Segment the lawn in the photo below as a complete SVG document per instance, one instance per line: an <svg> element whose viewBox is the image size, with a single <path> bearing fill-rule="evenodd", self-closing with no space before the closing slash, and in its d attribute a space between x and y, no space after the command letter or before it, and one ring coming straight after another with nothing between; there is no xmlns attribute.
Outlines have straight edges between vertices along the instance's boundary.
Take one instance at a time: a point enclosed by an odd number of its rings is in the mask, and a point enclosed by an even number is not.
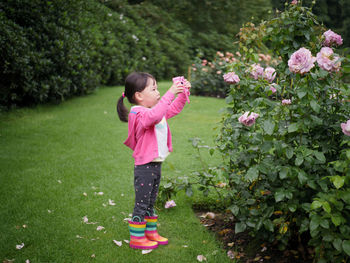
<svg viewBox="0 0 350 263"><path fill-rule="evenodd" d="M159 210L159 233L169 238L169 245L161 247L143 256L140 250L130 249L124 241L129 239L128 225L124 220L132 212L134 198L133 185L133 164L132 153L123 143L127 134L127 124L119 121L115 109L116 98L123 92L122 86L112 88L102 88L88 96L71 99L59 105L49 105L11 111L0 114L0 261L13 260L24 263L28 258L32 262L196 262L197 255L204 255L208 262L230 262L216 237L203 227L191 209L191 200L181 192L175 199L177 206L168 210L164 209ZM219 110L225 106L224 100L212 98L191 97L191 103L187 105L182 113L169 121L173 137L174 152L169 156L163 166L162 175L172 177L187 174L201 166L195 157L196 153L188 139L194 137L201 137L208 145L213 145L214 128L220 120ZM159 87L162 95L169 86L171 82L160 82ZM115 245L112 240L123 241L122 247ZM90 222L98 224L88 224L83 221L85 215ZM23 249L16 249L16 245L24 244ZM104 226L103 230L97 231L97 226ZM215 157L209 161L215 163Z"/></svg>

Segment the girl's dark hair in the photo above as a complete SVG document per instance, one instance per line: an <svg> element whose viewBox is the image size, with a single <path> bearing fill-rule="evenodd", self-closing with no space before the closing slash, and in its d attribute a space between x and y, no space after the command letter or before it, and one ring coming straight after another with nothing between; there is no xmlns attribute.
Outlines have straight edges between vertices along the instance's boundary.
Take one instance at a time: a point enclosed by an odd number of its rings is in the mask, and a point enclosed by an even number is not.
<svg viewBox="0 0 350 263"><path fill-rule="evenodd" d="M126 77L125 82L125 87L124 96L123 95L118 99L117 104L117 110L119 118L121 121L126 122L128 121L128 115L129 111L128 110L125 106L123 102L124 97L126 97L131 104L136 104L136 102L134 96L136 92L142 92L145 88L147 85L148 79L150 78L154 80L155 79L151 74L143 72L133 72Z"/></svg>

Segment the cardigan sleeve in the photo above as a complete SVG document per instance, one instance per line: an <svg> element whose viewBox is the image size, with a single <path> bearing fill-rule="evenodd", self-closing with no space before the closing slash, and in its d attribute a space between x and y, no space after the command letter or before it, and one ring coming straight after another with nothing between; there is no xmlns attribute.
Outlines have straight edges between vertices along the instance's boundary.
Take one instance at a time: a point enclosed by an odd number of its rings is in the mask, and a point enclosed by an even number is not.
<svg viewBox="0 0 350 263"><path fill-rule="evenodd" d="M175 116L181 112L185 105L187 101L186 95L184 93L180 93L177 97L172 103L169 108L166 114L166 119L169 119Z"/></svg>
<svg viewBox="0 0 350 263"><path fill-rule="evenodd" d="M165 93L161 99L154 107L150 109L146 108L142 107L144 108L138 113L139 120L142 125L144 128L148 128L160 122L165 115L166 115L170 105L171 105L175 95L169 91Z"/></svg>

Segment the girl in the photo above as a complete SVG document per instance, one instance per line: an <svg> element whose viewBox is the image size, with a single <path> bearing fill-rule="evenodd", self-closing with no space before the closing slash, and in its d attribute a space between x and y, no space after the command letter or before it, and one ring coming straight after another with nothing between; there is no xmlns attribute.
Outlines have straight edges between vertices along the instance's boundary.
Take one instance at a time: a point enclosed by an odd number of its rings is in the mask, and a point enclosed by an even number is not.
<svg viewBox="0 0 350 263"><path fill-rule="evenodd" d="M159 246L168 244L168 239L161 236L157 233L157 216L154 212L154 206L158 192L161 175L161 165L172 150L171 133L166 120L181 112L187 100L185 92L190 88L190 83L185 80L183 85L174 83L161 99L155 78L151 74L140 72L134 72L127 76L125 83L125 91L119 99L117 105L117 109L120 120L128 123L128 136L124 144L133 150L133 158L135 159L134 174L135 204L131 221L129 221L130 239L130 247L138 249L153 249ZM131 109L129 114L123 102L125 96L131 104L135 104ZM175 100L175 94L179 94Z"/></svg>

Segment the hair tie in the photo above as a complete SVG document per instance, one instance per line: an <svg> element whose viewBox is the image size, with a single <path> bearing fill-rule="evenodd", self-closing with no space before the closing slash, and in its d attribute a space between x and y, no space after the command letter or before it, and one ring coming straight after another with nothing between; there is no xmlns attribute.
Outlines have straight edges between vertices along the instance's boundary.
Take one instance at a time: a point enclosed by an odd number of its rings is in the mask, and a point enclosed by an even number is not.
<svg viewBox="0 0 350 263"><path fill-rule="evenodd" d="M125 98L125 93L123 91L122 96L122 98Z"/></svg>

